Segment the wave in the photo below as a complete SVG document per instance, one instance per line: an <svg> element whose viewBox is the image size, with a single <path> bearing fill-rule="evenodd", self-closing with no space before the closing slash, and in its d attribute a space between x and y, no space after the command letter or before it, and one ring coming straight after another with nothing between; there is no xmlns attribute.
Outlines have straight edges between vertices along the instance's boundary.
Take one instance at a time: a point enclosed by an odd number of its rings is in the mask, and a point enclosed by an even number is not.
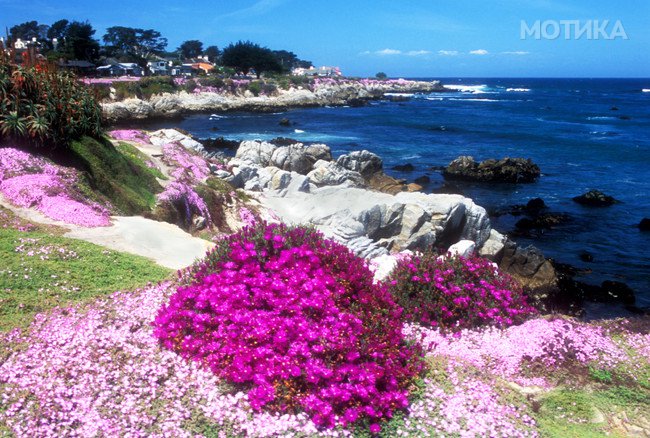
<svg viewBox="0 0 650 438"><path fill-rule="evenodd" d="M483 84L481 85L444 85L444 87L449 89L467 93L479 94L488 93L494 93L487 85Z"/></svg>
<svg viewBox="0 0 650 438"><path fill-rule="evenodd" d="M393 97L412 97L416 94L412 93L406 93L394 92L390 92L388 93L384 93L384 96Z"/></svg>
<svg viewBox="0 0 650 438"><path fill-rule="evenodd" d="M229 118L226 116L216 114L212 114L209 116L209 120L215 120Z"/></svg>
<svg viewBox="0 0 650 438"><path fill-rule="evenodd" d="M509 92L527 92L531 91L530 89L526 88L507 88L506 91Z"/></svg>
<svg viewBox="0 0 650 438"><path fill-rule="evenodd" d="M647 92L645 93L650 92L650 89L642 89L642 92Z"/></svg>
<svg viewBox="0 0 650 438"><path fill-rule="evenodd" d="M479 102L498 102L500 101L496 99L480 98L450 98L446 100L455 101L460 101Z"/></svg>
<svg viewBox="0 0 650 438"><path fill-rule="evenodd" d="M591 117L587 117L587 120L616 120L616 117L608 116L595 116Z"/></svg>
<svg viewBox="0 0 650 438"><path fill-rule="evenodd" d="M305 131L303 130L298 129L294 129L294 133L299 134L305 133Z"/></svg>

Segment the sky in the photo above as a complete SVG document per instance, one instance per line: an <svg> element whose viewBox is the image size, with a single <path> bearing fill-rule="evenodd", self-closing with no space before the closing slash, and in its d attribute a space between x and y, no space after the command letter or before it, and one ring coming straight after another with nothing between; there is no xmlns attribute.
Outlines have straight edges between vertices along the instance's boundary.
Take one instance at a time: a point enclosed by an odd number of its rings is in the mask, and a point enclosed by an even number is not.
<svg viewBox="0 0 650 438"><path fill-rule="evenodd" d="M107 28L115 25L158 30L169 40L168 50L173 50L186 40L197 39L208 45L222 47L239 40L249 40L272 49L289 50L319 66L339 66L346 76L372 76L381 71L393 77L650 77L650 1L644 0L410 0L406 1L364 0L231 0L227 1L115 0L98 2L91 0L26 1L22 0L0 0L0 26L4 28L35 19L41 24L51 24L60 19L89 21L97 31L96 36L100 41Z"/></svg>

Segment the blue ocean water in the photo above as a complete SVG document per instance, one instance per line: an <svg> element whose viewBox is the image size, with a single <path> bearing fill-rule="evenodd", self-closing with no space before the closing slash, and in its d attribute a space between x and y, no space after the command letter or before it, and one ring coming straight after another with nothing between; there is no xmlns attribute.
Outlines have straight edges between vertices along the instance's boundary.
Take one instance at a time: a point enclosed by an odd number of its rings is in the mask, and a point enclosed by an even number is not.
<svg viewBox="0 0 650 438"><path fill-rule="evenodd" d="M388 174L410 180L426 174L433 180L425 189L432 190L441 186L443 180L439 172L430 169L446 165L460 155L470 155L477 159L512 157L530 158L540 166L543 175L537 183L512 185L462 184L464 194L491 211L501 210L536 197L542 197L551 211L569 214L572 221L534 237L516 237L519 244L535 244L547 256L585 270L579 280L596 284L606 279L625 282L637 292L637 305L650 306L650 233L641 233L636 226L643 217L650 217L650 79L466 79L446 78L442 83L458 88L458 92L417 95L405 102L377 101L360 108L345 107L301 109L272 114L226 113L211 117L207 114L193 115L173 124L200 138L221 137L238 140L289 137L305 142L320 142L328 144L336 156L353 150L366 149L381 155ZM598 189L623 202L607 208L587 208L575 203L570 199L591 189ZM504 214L493 219L494 228L505 233L512 232L517 218ZM417 170L409 173L390 171L393 165L412 163ZM593 262L583 262L579 255L585 251L593 254ZM294 124L283 128L277 122L286 117Z"/></svg>

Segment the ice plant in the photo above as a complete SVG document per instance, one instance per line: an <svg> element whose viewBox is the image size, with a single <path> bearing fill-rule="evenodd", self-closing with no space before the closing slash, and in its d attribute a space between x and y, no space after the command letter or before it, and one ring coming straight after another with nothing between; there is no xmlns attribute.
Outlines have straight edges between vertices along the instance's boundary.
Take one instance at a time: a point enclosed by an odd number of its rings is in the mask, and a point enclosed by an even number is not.
<svg viewBox="0 0 650 438"><path fill-rule="evenodd" d="M114 130L109 132L109 135L113 138L117 140L124 140L131 141L142 144L150 144L149 138L147 134L140 130Z"/></svg>
<svg viewBox="0 0 650 438"><path fill-rule="evenodd" d="M162 346L207 367L218 376L248 391L248 399L253 409L292 414L305 410L317 425L325 427L350 424L366 418L375 430L396 411L407 407L408 386L422 368L418 348L406 346L402 336L400 318L401 311L383 286L373 284L371 273L363 260L353 255L346 247L325 239L313 230L260 223L221 241L211 255L187 274L188 285L179 288L155 319L155 334Z"/></svg>
<svg viewBox="0 0 650 438"><path fill-rule="evenodd" d="M110 225L109 212L106 208L85 198L76 186L79 176L76 170L53 164L38 156L13 148L0 148L0 192L14 205L26 208L34 208L50 218L71 224L89 227L105 226Z"/></svg>
<svg viewBox="0 0 650 438"><path fill-rule="evenodd" d="M430 252L422 255L403 259L399 262L387 282L396 302L404 307L406 318L426 325L453 330L488 325L493 325L503 327L518 323L536 312L528 303L520 286L506 274L502 273L488 260L476 257L439 257L434 253Z"/></svg>

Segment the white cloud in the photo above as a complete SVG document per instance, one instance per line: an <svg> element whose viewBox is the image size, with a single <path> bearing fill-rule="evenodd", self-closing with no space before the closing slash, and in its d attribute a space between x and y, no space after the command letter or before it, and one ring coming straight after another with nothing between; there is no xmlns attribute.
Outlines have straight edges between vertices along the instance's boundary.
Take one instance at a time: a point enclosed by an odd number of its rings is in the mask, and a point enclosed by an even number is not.
<svg viewBox="0 0 650 438"><path fill-rule="evenodd" d="M506 55L514 55L521 56L530 54L530 52L524 51L504 51L506 52L501 52L501 54Z"/></svg>
<svg viewBox="0 0 650 438"><path fill-rule="evenodd" d="M487 50L483 49L479 49L477 50L473 50L469 52L472 55L477 55L481 56L489 54L489 53Z"/></svg>
<svg viewBox="0 0 650 438"><path fill-rule="evenodd" d="M421 56L430 54L432 52L425 50L412 50L406 53L409 56Z"/></svg>
<svg viewBox="0 0 650 438"><path fill-rule="evenodd" d="M455 56L459 55L459 52L455 50L439 50L438 53L439 55L446 56Z"/></svg>
<svg viewBox="0 0 650 438"><path fill-rule="evenodd" d="M374 52L375 54L383 56L390 55L399 55L403 53L399 50L391 49L387 48L385 49Z"/></svg>

